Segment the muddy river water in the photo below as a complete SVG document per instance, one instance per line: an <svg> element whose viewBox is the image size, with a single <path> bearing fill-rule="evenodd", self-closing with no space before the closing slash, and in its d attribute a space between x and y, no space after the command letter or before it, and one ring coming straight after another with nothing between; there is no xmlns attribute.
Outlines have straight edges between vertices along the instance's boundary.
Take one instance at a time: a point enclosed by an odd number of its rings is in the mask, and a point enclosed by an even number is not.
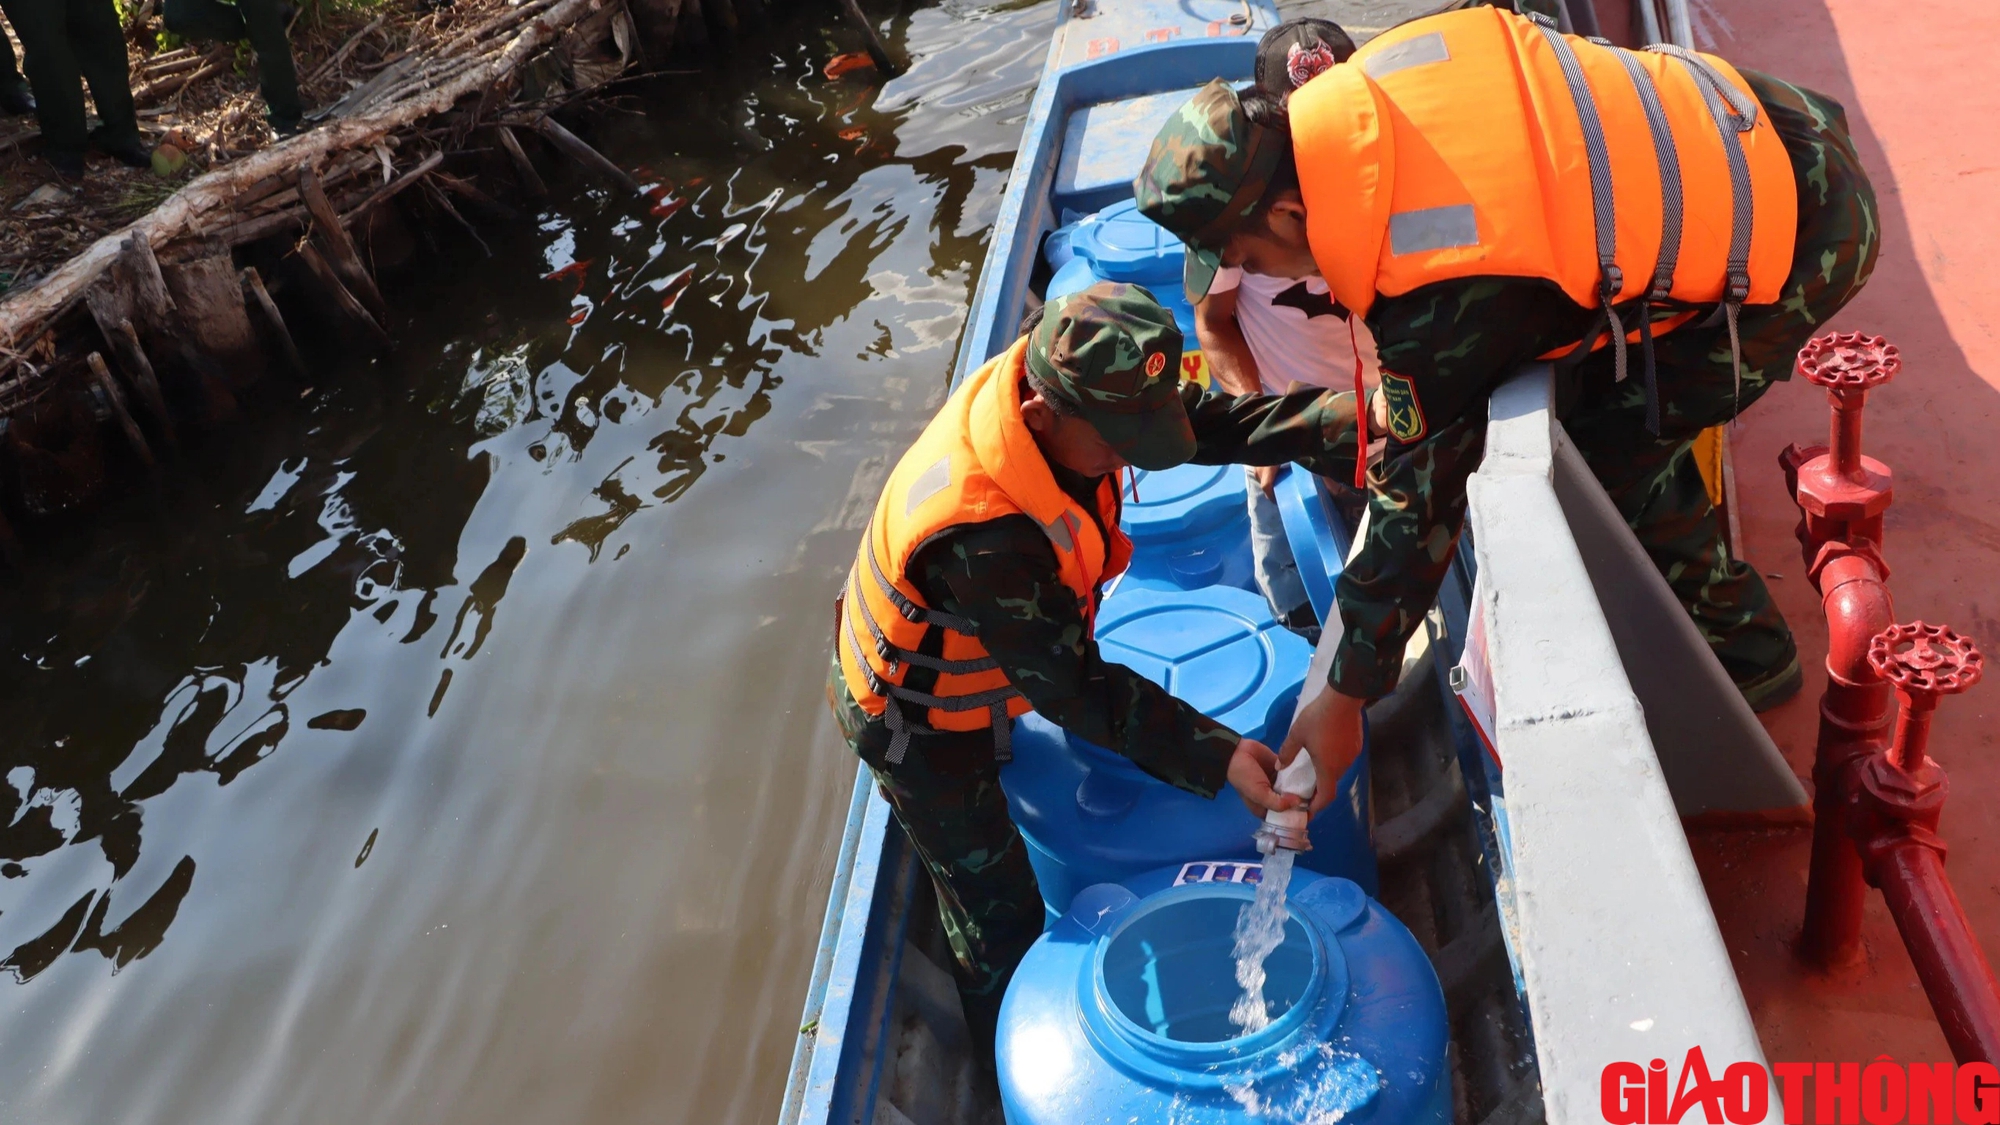
<svg viewBox="0 0 2000 1125"><path fill-rule="evenodd" d="M886 467L943 397L949 365L1054 15L1046 1L1029 7L913 7L890 26L914 67L889 83L819 71L850 39L807 22L779 31L713 74L665 79L595 131L608 153L669 191L639 202L577 183L516 229L482 228L490 259L461 237L440 266L388 286L403 319L394 360L331 372L190 453L169 488L60 533L27 578L0 592L0 1123L469 1123L766 1122L776 1112L854 769L822 701L831 600Z"/></svg>

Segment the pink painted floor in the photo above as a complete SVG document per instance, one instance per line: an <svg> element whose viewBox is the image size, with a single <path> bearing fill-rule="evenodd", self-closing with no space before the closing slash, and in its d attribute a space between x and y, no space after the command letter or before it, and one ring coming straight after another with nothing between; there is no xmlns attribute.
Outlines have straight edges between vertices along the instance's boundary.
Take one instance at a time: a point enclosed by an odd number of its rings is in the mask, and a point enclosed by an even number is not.
<svg viewBox="0 0 2000 1125"><path fill-rule="evenodd" d="M1899 381L1871 396L1864 448L1895 471L1895 501L1887 516L1887 550L1899 619L1950 624L2000 657L2000 242L2000 64L2000 5L1974 0L1693 0L1721 55L1832 95L1843 102L1881 204L1883 252L1870 286L1830 327L1883 334L1900 346L1905 362ZM1907 1061L1945 1061L1951 1057L1879 896L1871 903L1866 932L1870 962L1844 980L1815 979L1790 953L1803 908L1809 832L1706 832L1693 837L1695 854L1771 1061L1866 1060L1884 1052ZM1826 633L1792 533L1797 518L1774 460L1788 441L1825 441L1828 408L1819 390L1797 380L1769 394L1733 434L1747 556L1766 574L1798 636L1809 678L1801 696L1766 716L1768 727L1797 773L1809 775ZM1991 959L2000 964L2000 753L1991 719L2000 716L2000 681L1943 703L1934 727L1932 754L1950 773L1952 789L1943 824L1955 884Z"/></svg>

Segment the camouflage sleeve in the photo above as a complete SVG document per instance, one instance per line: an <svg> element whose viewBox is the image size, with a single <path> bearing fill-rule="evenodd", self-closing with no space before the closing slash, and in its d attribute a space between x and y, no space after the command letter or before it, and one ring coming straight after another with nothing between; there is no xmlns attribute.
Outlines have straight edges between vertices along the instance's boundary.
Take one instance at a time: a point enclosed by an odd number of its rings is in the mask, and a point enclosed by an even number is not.
<svg viewBox="0 0 2000 1125"><path fill-rule="evenodd" d="M1192 382L1182 387L1183 400L1198 444L1193 461L1200 464L1276 465L1295 461L1321 476L1352 480L1355 455L1355 410L1353 393L1328 390L1302 390L1283 395L1204 393Z"/></svg>
<svg viewBox="0 0 2000 1125"><path fill-rule="evenodd" d="M1389 432L1384 458L1370 470L1369 521L1365 540L1335 586L1343 633L1329 673L1329 684L1347 695L1372 699L1387 693L1397 683L1405 644L1435 599L1464 519L1466 482L1483 455L1487 393L1509 370L1566 341L1578 339L1589 326L1589 314L1541 281L1474 279L1429 285L1406 296L1379 300L1367 319L1377 341Z"/></svg>
<svg viewBox="0 0 2000 1125"><path fill-rule="evenodd" d="M950 532L922 549L911 568L930 603L974 621L983 644L1038 713L1074 734L1126 756L1150 774L1183 789L1211 798L1225 785L1227 764L1241 736L1207 717L1127 667L1104 660L1077 607L1075 597L1061 581L1055 555L1042 531L1026 516L1010 516Z"/></svg>

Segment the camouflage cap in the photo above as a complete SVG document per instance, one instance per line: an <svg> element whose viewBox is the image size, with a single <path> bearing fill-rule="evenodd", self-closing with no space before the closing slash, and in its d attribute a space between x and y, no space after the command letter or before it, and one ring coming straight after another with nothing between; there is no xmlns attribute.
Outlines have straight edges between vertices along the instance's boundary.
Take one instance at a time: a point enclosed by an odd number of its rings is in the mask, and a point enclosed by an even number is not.
<svg viewBox="0 0 2000 1125"><path fill-rule="evenodd" d="M1190 303L1204 298L1217 269L1221 268L1221 252L1230 234L1255 211L1265 195L1280 164L1285 137L1248 120L1234 88L1218 78L1202 88L1167 121L1155 138L1146 165L1133 183L1138 210L1181 238L1186 248L1184 283Z"/></svg>
<svg viewBox="0 0 2000 1125"><path fill-rule="evenodd" d="M1167 469L1188 461L1195 453L1195 439L1179 393L1182 336L1172 316L1145 287L1101 281L1080 292L1052 301L1031 334L1025 360L1030 373L1062 398L1128 463L1143 470Z"/></svg>

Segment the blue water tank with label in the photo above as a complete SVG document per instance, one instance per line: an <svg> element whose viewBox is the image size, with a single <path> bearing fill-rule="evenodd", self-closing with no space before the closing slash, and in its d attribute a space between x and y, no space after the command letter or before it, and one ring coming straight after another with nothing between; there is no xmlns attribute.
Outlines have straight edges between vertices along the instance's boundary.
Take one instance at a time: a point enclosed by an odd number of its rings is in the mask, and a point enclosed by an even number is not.
<svg viewBox="0 0 2000 1125"><path fill-rule="evenodd" d="M1236 919L1253 898L1260 864L1197 862L1142 873L1119 884L1091 885L1027 953L1008 987L999 1020L996 1067L1008 1125L1234 1125L1255 1122L1350 1122L1368 1125L1449 1125L1452 1113L1446 1005L1430 961L1408 930L1353 882L1297 870L1289 886L1285 939L1266 960L1264 995L1272 1021L1256 1033L1241 1034L1228 1015L1239 994L1232 951Z"/></svg>
<svg viewBox="0 0 2000 1125"><path fill-rule="evenodd" d="M1152 777L1126 757L1071 734L1032 712L1015 720L1012 761L1000 772L1013 819L1022 833L1051 918L1063 914L1078 891L1093 884L1119 881L1164 864L1216 858L1256 859L1254 834L1260 822L1230 788L1208 800ZM1130 667L1197 709L1244 735L1277 747L1289 726L1313 653L1306 641L1275 623L1262 596L1225 585L1192 590L1120 589L1103 604L1095 631L1104 659ZM1371 891L1378 884L1369 833L1368 758L1365 749L1342 778L1336 798L1310 824L1313 848L1299 857L1303 867L1352 879Z"/></svg>
<svg viewBox="0 0 2000 1125"><path fill-rule="evenodd" d="M1255 591L1254 564L1250 545L1245 473L1240 465L1212 466L1188 464L1161 471L1136 471L1126 486L1121 524L1134 543L1134 556L1120 588L1193 589L1218 583Z"/></svg>
<svg viewBox="0 0 2000 1125"><path fill-rule="evenodd" d="M1196 348L1193 314L1183 287L1184 247L1176 237L1138 211L1135 200L1125 200L1056 230L1046 242L1044 252L1054 273L1045 294L1050 300L1080 291L1100 280L1116 281L1144 285L1161 305L1173 313L1191 351Z"/></svg>

